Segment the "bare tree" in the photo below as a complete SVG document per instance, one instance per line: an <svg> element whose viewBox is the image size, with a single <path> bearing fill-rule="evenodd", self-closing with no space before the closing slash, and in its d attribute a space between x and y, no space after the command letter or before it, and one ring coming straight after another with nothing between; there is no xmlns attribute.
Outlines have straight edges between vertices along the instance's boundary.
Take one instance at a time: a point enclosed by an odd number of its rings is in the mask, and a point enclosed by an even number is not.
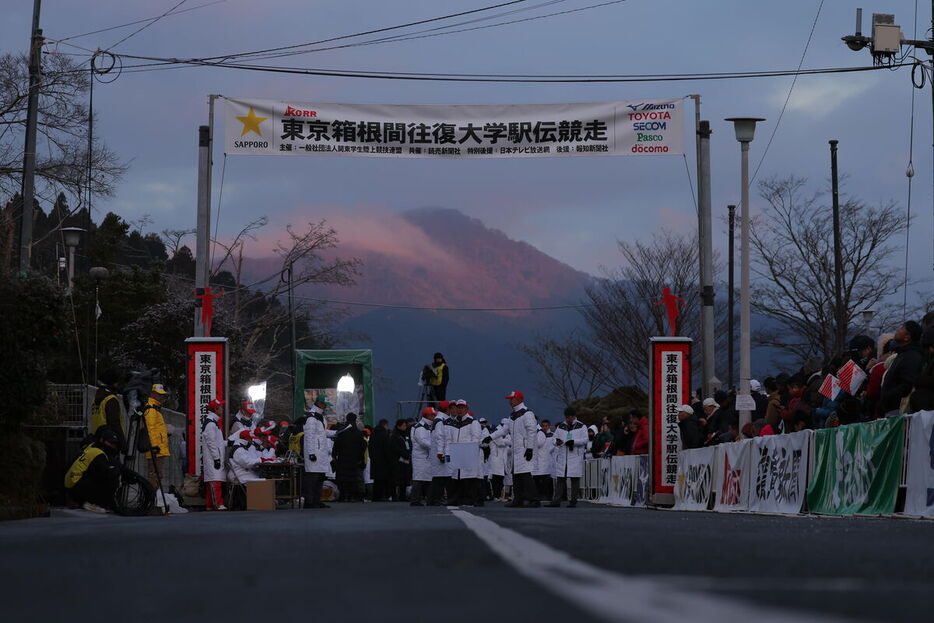
<svg viewBox="0 0 934 623"><path fill-rule="evenodd" d="M81 69L70 57L48 53L43 57L42 80L40 86L36 172L36 198L52 204L59 192L65 192L76 198L74 212L82 208L81 198L88 185L88 152L89 112L84 99L90 87L89 70ZM25 55L6 54L0 57L0 194L10 197L19 191L22 172L25 122L29 90L28 61ZM94 143L90 166L90 191L96 195L111 196L119 179L126 170L126 165L97 138Z"/></svg>
<svg viewBox="0 0 934 623"><path fill-rule="evenodd" d="M352 285L361 265L359 258L344 259L331 256L339 243L337 232L323 221L307 223L302 230L286 227L287 238L277 244L276 252L281 261L276 272L252 285L242 286L243 259L247 241L255 238L254 232L267 223L263 217L252 222L242 229L231 245L223 245L227 253L214 269L216 275L225 264L232 264L236 286L231 294L218 299L218 311L225 316L236 335L236 352L240 360L249 362L253 375L258 379L266 378L279 385L289 383L290 318L287 304L288 282L281 277L288 268L292 268L292 287L295 292L309 284ZM336 340L333 328L342 315L342 311L305 299L296 293L294 311L297 323L309 327L296 346L331 347Z"/></svg>
<svg viewBox="0 0 934 623"><path fill-rule="evenodd" d="M538 376L537 389L546 397L565 405L582 398L590 398L613 388L606 383L606 376L599 365L600 353L587 342L572 334L568 339L561 341L546 337L540 337L531 345L518 345L532 363L533 370Z"/></svg>
<svg viewBox="0 0 934 623"><path fill-rule="evenodd" d="M751 223L752 270L757 280L752 292L752 306L756 313L776 322L777 328L759 330L754 336L757 343L781 349L803 361L815 355L826 361L844 349L846 345L835 343L834 307L835 303L832 211L820 192L808 193L806 189L807 180L796 176L760 181L760 193L767 203L766 210ZM889 262L897 247L892 237L904 232L908 222L907 216L892 201L872 208L858 199L841 197L840 213L842 260L842 301L847 324L860 324L855 317L860 309L875 308L884 314L890 311L884 300L905 284L898 268Z"/></svg>
<svg viewBox="0 0 934 623"><path fill-rule="evenodd" d="M618 242L623 262L620 268L606 274L606 278L589 287L587 293L590 305L582 313L592 333L593 345L602 355L598 364L604 371L605 383L614 387L632 384L647 386L648 378L647 350L650 337L668 335L664 308L660 303L663 287L669 287L673 293L683 299L675 334L695 337L699 335L698 311L699 299L698 274L698 244L695 236L687 237L668 231L663 231L654 235L650 241Z"/></svg>

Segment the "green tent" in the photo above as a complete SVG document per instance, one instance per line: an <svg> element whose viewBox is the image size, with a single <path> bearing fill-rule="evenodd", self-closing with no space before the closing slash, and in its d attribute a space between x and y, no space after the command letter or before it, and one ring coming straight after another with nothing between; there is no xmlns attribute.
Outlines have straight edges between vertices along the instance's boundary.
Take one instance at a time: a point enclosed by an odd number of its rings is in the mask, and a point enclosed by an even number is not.
<svg viewBox="0 0 934 623"><path fill-rule="evenodd" d="M306 390L316 390L325 391L329 396L333 393L327 390L336 390L338 380L347 374L353 378L358 396L362 388L362 398L360 402L362 421L371 427L375 421L374 397L372 375L372 350L295 350L296 372L293 419L300 416L313 399L310 395L306 402Z"/></svg>

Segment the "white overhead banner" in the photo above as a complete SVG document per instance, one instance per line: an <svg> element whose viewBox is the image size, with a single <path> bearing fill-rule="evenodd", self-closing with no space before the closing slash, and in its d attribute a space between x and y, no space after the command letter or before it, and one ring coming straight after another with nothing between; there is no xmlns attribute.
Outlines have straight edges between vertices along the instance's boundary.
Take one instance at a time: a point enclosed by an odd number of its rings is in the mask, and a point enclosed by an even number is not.
<svg viewBox="0 0 934 623"><path fill-rule="evenodd" d="M930 517L934 517L934 411L918 412L910 417L909 444L909 455L907 475L907 491L904 511L906 515L916 515Z"/></svg>
<svg viewBox="0 0 934 623"><path fill-rule="evenodd" d="M226 98L225 151L228 155L305 155L407 158L502 158L661 155L683 154L683 100L679 98L590 103L521 105L454 105L450 106L316 103L308 102Z"/></svg>

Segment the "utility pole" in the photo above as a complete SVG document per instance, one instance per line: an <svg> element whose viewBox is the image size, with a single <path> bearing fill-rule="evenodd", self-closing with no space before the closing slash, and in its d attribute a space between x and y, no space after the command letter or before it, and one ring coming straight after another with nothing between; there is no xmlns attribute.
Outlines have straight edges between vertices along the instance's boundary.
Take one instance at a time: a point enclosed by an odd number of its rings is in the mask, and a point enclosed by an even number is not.
<svg viewBox="0 0 934 623"><path fill-rule="evenodd" d="M198 168L196 251L196 262L195 281L196 295L202 295L210 284L211 260L210 254L211 242L210 226L211 218L212 169L214 111L214 102L218 95L208 95L209 113L208 126L199 126L199 145ZM205 328L201 321L201 311L196 305L194 323L194 337L204 337Z"/></svg>
<svg viewBox="0 0 934 623"><path fill-rule="evenodd" d="M36 139L37 129L38 101L41 77L41 53L43 42L42 31L39 27L41 4L41 0L34 0L34 7L30 45L29 68L29 91L28 95L22 188L22 212L19 265L21 271L26 272L31 268L31 254L34 213L33 209L35 186Z"/></svg>
<svg viewBox="0 0 934 623"><path fill-rule="evenodd" d="M715 373L714 293L713 280L713 264L711 200L710 138L711 132L709 121L700 121L698 133L700 143L698 188L699 196L699 226L701 257L701 328L703 348L703 389L705 397L712 397L720 384Z"/></svg>
<svg viewBox="0 0 934 623"><path fill-rule="evenodd" d="M838 140L829 140L831 155L833 231L834 265L835 313L834 354L840 354L845 348L847 328L846 316L842 300L842 259L839 208L837 153Z"/></svg>
<svg viewBox="0 0 934 623"><path fill-rule="evenodd" d="M695 112L698 194L698 235L700 290L701 305L700 309L702 354L702 373L701 386L704 397L711 397L719 387L720 382L715 373L714 303L711 198L710 139L711 131L709 121L700 120L700 95L695 94L688 96L695 100Z"/></svg>
<svg viewBox="0 0 934 623"><path fill-rule="evenodd" d="M736 205L728 205L728 229L729 233L728 254L728 332L729 336L728 343L728 389L733 389L734 385L734 341L735 337L734 318L734 281L735 213Z"/></svg>
<svg viewBox="0 0 934 623"><path fill-rule="evenodd" d="M197 206L196 257L195 286L197 296L203 295L209 282L210 210L210 199L208 178L210 174L210 157L211 143L209 126L199 126L198 136L199 140ZM201 320L202 316L198 305L196 305L194 323L194 337L205 337L205 327Z"/></svg>

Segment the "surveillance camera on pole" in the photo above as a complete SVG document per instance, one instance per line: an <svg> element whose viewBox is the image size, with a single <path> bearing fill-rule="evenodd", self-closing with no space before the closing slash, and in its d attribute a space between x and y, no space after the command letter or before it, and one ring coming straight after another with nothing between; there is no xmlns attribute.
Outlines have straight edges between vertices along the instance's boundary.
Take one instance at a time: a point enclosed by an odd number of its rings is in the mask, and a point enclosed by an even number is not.
<svg viewBox="0 0 934 623"><path fill-rule="evenodd" d="M872 37L867 37L862 34L862 8L856 8L856 29L854 34L841 38L852 51L860 51L868 46L873 57L873 64L878 65L891 65L900 53L903 45L909 45L925 51L930 55L934 55L934 41L928 40L906 40L900 28L895 22L895 14L872 14Z"/></svg>

